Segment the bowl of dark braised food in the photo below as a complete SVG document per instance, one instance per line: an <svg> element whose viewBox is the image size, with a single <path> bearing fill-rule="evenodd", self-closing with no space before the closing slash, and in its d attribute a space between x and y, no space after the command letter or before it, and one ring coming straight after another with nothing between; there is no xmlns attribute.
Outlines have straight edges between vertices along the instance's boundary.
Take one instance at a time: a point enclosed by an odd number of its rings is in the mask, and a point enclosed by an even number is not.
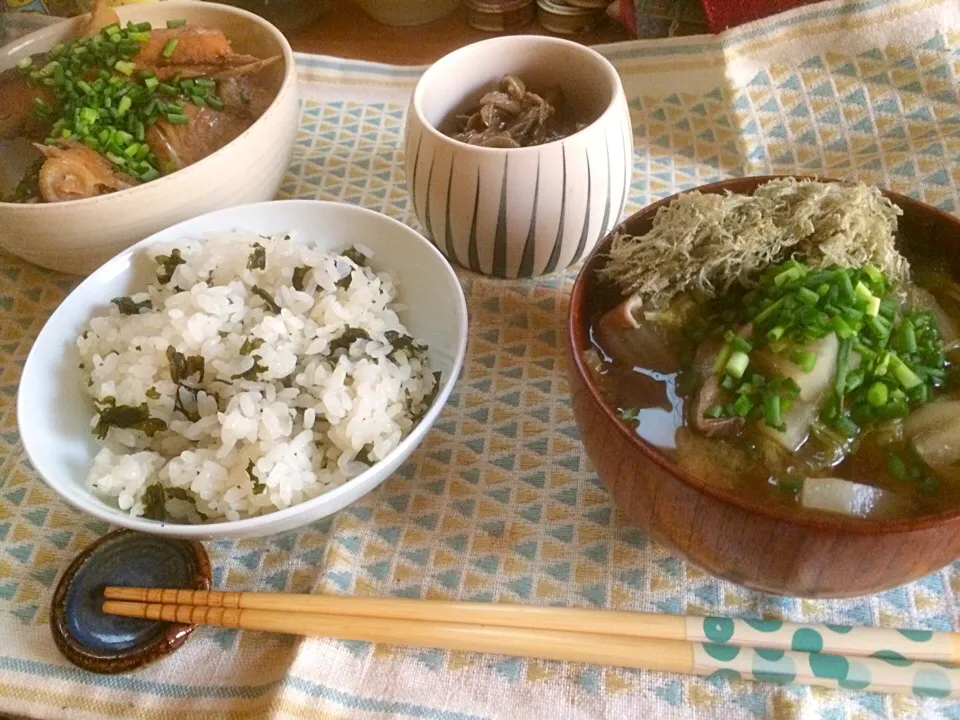
<svg viewBox="0 0 960 720"><path fill-rule="evenodd" d="M674 551L717 576L760 590L794 596L844 597L876 592L934 573L960 555L960 287L960 221L917 200L862 184L789 177L754 177L723 181L662 200L633 215L601 241L580 272L571 297L569 328L569 374L575 414L588 455L624 514Z"/></svg>
<svg viewBox="0 0 960 720"><path fill-rule="evenodd" d="M111 8L99 0L90 14L47 27L0 51L0 232L0 247L31 262L65 272L85 274L121 250L164 227L199 214L243 202L273 199L279 187L293 147L299 113L293 56L288 42L276 28L252 13L215 3L179 1Z"/></svg>
<svg viewBox="0 0 960 720"><path fill-rule="evenodd" d="M623 88L615 68L599 53L578 43L551 37L509 36L478 42L451 53L430 67L418 82L409 107L405 132L406 182L413 206L424 232L449 259L476 272L499 277L530 277L559 271L582 260L600 238L612 229L622 213L631 181L633 145L631 124Z"/></svg>

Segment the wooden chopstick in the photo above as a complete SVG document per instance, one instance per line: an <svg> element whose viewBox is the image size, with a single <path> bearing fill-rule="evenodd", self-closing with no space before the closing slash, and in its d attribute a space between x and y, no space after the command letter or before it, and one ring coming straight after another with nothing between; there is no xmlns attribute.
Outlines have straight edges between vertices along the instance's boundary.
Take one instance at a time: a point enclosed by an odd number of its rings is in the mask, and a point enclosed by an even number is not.
<svg viewBox="0 0 960 720"><path fill-rule="evenodd" d="M268 610L118 601L109 600L102 605L105 613L138 618L348 640L511 655L521 657L611 665L663 672L750 679L781 684L804 684L899 694L960 698L960 670L931 663L889 660L752 648L615 634L537 629L419 619L405 619Z"/></svg>
<svg viewBox="0 0 960 720"><path fill-rule="evenodd" d="M715 643L806 652L818 652L855 657L870 656L938 662L960 663L960 633L897 630L893 629L795 623L603 610L533 606L514 604L335 596L258 592L232 592L120 587L106 587L104 593L105 599L153 603L202 606L360 617L371 617L575 632L703 643Z"/></svg>

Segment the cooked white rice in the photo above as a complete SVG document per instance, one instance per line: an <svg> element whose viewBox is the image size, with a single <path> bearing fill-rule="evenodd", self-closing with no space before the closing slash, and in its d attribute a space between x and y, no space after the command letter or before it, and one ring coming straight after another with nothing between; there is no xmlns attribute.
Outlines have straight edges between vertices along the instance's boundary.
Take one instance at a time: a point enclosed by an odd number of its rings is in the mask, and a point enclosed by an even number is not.
<svg viewBox="0 0 960 720"><path fill-rule="evenodd" d="M94 318L78 342L84 381L97 409L90 427L103 441L87 480L90 489L132 514L176 521L235 520L290 507L346 482L392 451L430 405L440 378L429 373L424 347L413 342L397 315L395 279L366 265L373 255L359 244L343 254L322 252L284 236L266 238L251 234L227 234L151 250L159 278L142 293L115 302L107 315Z"/></svg>

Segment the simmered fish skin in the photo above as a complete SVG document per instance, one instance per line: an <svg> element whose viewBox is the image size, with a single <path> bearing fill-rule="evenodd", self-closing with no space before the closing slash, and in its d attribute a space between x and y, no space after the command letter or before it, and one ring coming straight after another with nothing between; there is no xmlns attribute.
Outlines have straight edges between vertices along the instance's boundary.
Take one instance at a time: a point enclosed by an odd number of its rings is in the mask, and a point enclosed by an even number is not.
<svg viewBox="0 0 960 720"><path fill-rule="evenodd" d="M82 199L132 187L138 183L132 178L117 171L110 161L84 144L64 141L54 145L35 145L46 158L39 171L39 188L44 202L59 202Z"/></svg>
<svg viewBox="0 0 960 720"><path fill-rule="evenodd" d="M133 60L139 70L153 72L162 82L178 75L185 78L202 77L218 78L230 75L257 72L275 59L266 60L253 56L235 53L232 49L229 41L222 31L209 28L188 26L174 29L162 28L152 30L148 39ZM171 40L176 40L176 45L169 57L164 56L163 50Z"/></svg>
<svg viewBox="0 0 960 720"><path fill-rule="evenodd" d="M156 157L163 174L168 174L199 161L216 151L237 137L248 128L250 123L248 119L231 113L214 109L208 106L199 107L191 103L185 103L183 112L190 120L185 124L172 124L164 119L158 121L147 129L145 141Z"/></svg>

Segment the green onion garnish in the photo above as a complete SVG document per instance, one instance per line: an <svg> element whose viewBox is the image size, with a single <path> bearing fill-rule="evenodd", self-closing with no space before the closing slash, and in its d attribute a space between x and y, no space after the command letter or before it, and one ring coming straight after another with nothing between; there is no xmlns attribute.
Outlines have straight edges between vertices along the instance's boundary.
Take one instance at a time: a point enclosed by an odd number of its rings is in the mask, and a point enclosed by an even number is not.
<svg viewBox="0 0 960 720"><path fill-rule="evenodd" d="M796 351L791 357L791 361L802 369L805 373L809 373L814 369L816 362L816 354L810 351Z"/></svg>
<svg viewBox="0 0 960 720"><path fill-rule="evenodd" d="M736 379L741 378L749 365L749 357L746 352L739 350L734 350L724 365L725 372L730 376Z"/></svg>
<svg viewBox="0 0 960 720"><path fill-rule="evenodd" d="M888 387L883 383L878 381L873 383L867 392L866 398L869 404L875 407L881 407L887 404L888 400Z"/></svg>
<svg viewBox="0 0 960 720"><path fill-rule="evenodd" d="M166 58L170 58L174 52L177 46L178 42L178 38L170 38L166 43L163 48L161 54Z"/></svg>
<svg viewBox="0 0 960 720"><path fill-rule="evenodd" d="M780 395L769 393L764 396L764 418L766 425L774 429L779 429L783 427L783 422L781 416L781 412Z"/></svg>
<svg viewBox="0 0 960 720"><path fill-rule="evenodd" d="M915 328L913 324L909 319L905 319L900 326L898 341L900 351L910 354L917 352L917 342Z"/></svg>

